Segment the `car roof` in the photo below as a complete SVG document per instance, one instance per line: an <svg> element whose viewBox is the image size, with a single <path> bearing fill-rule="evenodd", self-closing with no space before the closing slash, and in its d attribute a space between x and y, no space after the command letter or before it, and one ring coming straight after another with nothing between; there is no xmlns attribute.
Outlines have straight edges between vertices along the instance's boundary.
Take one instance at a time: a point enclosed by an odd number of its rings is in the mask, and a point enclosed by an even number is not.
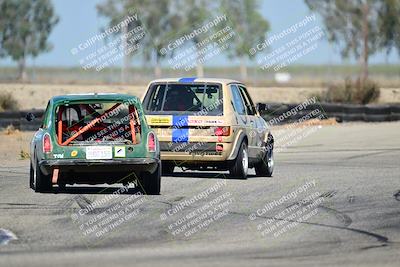
<svg viewBox="0 0 400 267"><path fill-rule="evenodd" d="M206 78L188 77L183 77L179 78L169 78L157 79L150 82L151 83L167 83L165 82L172 83L215 83L230 84L232 83L243 84L242 82L235 80L231 79L219 78Z"/></svg>
<svg viewBox="0 0 400 267"><path fill-rule="evenodd" d="M55 103L65 101L76 101L83 100L81 101L98 100L102 100L111 101L113 100L118 101L122 101L130 99L134 99L134 101L139 101L139 99L135 96L130 95L126 94L112 93L84 93L80 94L71 94L55 96L50 100Z"/></svg>

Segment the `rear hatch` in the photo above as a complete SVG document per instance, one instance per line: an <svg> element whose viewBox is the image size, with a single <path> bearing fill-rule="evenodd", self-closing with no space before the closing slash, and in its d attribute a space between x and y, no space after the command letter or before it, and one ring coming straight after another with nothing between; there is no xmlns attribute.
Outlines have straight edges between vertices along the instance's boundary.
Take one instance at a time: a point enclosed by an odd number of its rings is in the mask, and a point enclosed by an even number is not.
<svg viewBox="0 0 400 267"><path fill-rule="evenodd" d="M145 147L142 141L142 122L139 116L138 108L133 104L128 104L116 101L86 101L82 102L76 101L66 102L59 105L55 108L55 130L53 144L52 153L54 158L65 159L111 160L116 158L120 159L137 157L145 155Z"/></svg>
<svg viewBox="0 0 400 267"><path fill-rule="evenodd" d="M223 112L223 92L220 84L194 83L152 83L149 88L143 101L144 110L146 114L147 122L155 131L160 141L160 150L165 151L194 153L203 151L218 152L217 144L228 140L231 134L231 130Z"/></svg>

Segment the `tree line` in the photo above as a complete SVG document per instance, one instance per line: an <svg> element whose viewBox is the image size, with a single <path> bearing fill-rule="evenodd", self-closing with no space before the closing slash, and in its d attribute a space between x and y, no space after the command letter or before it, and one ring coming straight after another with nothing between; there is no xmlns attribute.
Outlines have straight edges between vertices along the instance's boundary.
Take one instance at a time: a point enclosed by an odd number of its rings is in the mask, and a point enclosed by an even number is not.
<svg viewBox="0 0 400 267"><path fill-rule="evenodd" d="M143 56L145 60L153 62L155 66L154 71L156 77L161 75L161 62L174 54L160 52L170 40L171 36L187 34L194 28L199 27L210 19L219 14L225 14L229 20L229 23L239 38L234 38L225 52L230 59L239 59L241 78L246 80L247 74L246 62L254 57L249 51L252 46L266 39L270 30L270 24L261 12L261 1L257 0L105 0L96 7L99 14L108 19L108 28L116 25L134 10L138 12L140 20L129 25L127 30L143 23L150 36L144 44ZM371 55L383 51L389 53L394 49L400 52L400 0L304 0L310 11L319 14L323 21L329 41L339 47L343 58L352 57L358 59L361 67L360 78L364 82L368 77L368 65ZM50 0L0 0L0 57L9 57L18 64L19 79L26 80L26 59L49 51L52 47L48 40L50 34L58 22L59 18ZM198 76L204 76L203 66L199 61L196 70ZM195 45L202 42L203 35L198 35L190 41ZM128 65L131 59L126 59L124 65ZM220 30L217 26L214 31Z"/></svg>
<svg viewBox="0 0 400 267"><path fill-rule="evenodd" d="M108 0L98 6L99 13L109 19L109 28L118 23L124 17L129 16L129 12L138 11L140 20L129 25L128 30L142 24L150 37L141 45L145 48L143 54L146 60L154 59L155 65L154 72L155 76L161 76L161 69L160 65L161 61L167 57L172 57L175 53L161 53L161 49L167 46L173 37L183 36L190 33L193 29L198 28L211 19L219 15L224 14L228 19L228 24L230 24L238 37L233 38L227 49L227 55L231 58L239 58L241 63L241 73L244 79L247 75L246 60L251 57L248 52L252 45L257 42L261 42L265 37L270 28L269 24L259 11L260 9L260 1L254 0L219 0L215 1L207 0L160 0L156 1L152 0L127 0L123 1L117 0ZM198 34L191 41L197 48L210 34ZM197 75L201 77L204 75L203 65L198 61L196 69ZM210 30L216 32L226 25L221 24Z"/></svg>

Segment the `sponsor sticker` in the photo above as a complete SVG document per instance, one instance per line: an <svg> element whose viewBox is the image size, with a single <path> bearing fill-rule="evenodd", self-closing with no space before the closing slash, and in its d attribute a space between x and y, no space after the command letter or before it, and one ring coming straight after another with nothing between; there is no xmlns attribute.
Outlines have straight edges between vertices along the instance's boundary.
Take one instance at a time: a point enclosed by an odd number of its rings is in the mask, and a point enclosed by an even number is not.
<svg viewBox="0 0 400 267"><path fill-rule="evenodd" d="M59 159L63 159L64 158L64 154L54 154L54 156L53 154L54 158Z"/></svg>
<svg viewBox="0 0 400 267"><path fill-rule="evenodd" d="M112 147L110 146L93 146L91 147L86 147L86 158L89 159L112 159Z"/></svg>
<svg viewBox="0 0 400 267"><path fill-rule="evenodd" d="M189 118L188 121L189 124L199 124L199 125L204 123L204 121L200 119L193 119Z"/></svg>
<svg viewBox="0 0 400 267"><path fill-rule="evenodd" d="M150 117L149 120L149 124L154 125L166 125L164 124L170 125L172 122L171 117Z"/></svg>
<svg viewBox="0 0 400 267"><path fill-rule="evenodd" d="M117 146L115 147L114 148L114 157L121 158L127 157L126 156L126 152L125 147L121 146Z"/></svg>
<svg viewBox="0 0 400 267"><path fill-rule="evenodd" d="M212 124L222 124L225 122L222 120L214 119L211 119L207 120L203 123Z"/></svg>
<svg viewBox="0 0 400 267"><path fill-rule="evenodd" d="M188 120L188 124L191 125L195 125L212 124L224 124L224 120L216 119L206 119L190 118L189 116Z"/></svg>

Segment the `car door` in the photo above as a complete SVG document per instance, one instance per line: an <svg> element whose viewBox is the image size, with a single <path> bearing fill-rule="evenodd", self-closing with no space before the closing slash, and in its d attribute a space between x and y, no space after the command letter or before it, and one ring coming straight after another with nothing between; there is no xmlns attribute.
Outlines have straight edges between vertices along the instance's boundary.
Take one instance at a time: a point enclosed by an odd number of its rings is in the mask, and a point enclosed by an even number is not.
<svg viewBox="0 0 400 267"><path fill-rule="evenodd" d="M263 126L262 122L262 118L257 114L254 104L246 88L242 85L238 85L241 95L244 101L248 118L249 136L248 134L249 144L249 157L256 158L259 154L262 149L262 143L264 139L265 131L262 130Z"/></svg>
<svg viewBox="0 0 400 267"><path fill-rule="evenodd" d="M246 107L244 100L240 92L239 86L235 84L231 84L230 87L231 89L233 106L236 114L234 115L237 117L238 125L237 127L243 130L248 138L249 142L249 154L250 152L250 148L251 144L250 137L250 133L251 129L249 117L247 114Z"/></svg>

